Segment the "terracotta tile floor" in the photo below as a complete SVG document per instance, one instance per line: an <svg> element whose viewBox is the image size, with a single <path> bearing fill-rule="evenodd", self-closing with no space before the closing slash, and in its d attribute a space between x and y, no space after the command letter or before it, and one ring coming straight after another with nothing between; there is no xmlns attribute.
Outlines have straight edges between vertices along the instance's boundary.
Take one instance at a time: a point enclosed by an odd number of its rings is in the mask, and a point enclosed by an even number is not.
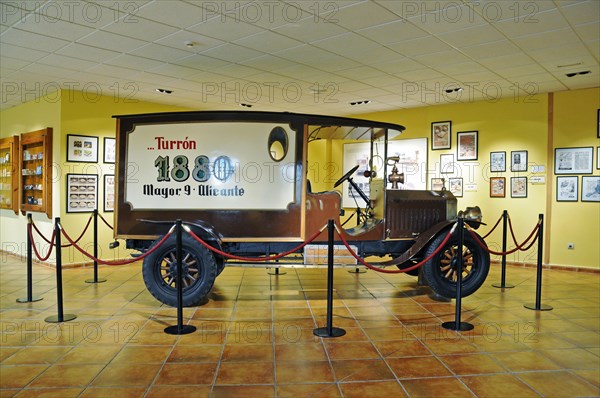
<svg viewBox="0 0 600 398"><path fill-rule="evenodd" d="M454 320L454 302L435 301L427 288L417 288L415 278L403 275L385 275L370 271L357 275L338 268L335 272L334 326L346 329L345 336L326 339L313 336L313 328L326 325L326 270L288 269L285 275L271 276L263 269L227 268L218 279L207 305L183 310L185 322L198 328L193 334L180 336L165 335L163 328L176 323L176 309L160 305L144 288L139 265L100 268L100 275L109 281L99 284L84 283L91 275L91 269L64 270L64 312L78 315L76 320L61 324L45 323L44 318L57 313L54 269L34 265L34 294L44 298L41 302L18 304L14 299L25 296L25 263L10 256L3 256L0 266L1 298L0 397L404 397L471 397L600 396L600 275L553 270L544 271L543 303L555 306L553 311L539 312L523 309L523 304L535 301L535 269L508 267L508 281L517 287L503 291L490 286L499 280L499 267L495 264L485 285L474 295L463 300L463 320L476 325L473 331L458 333L441 328L441 321Z"/></svg>

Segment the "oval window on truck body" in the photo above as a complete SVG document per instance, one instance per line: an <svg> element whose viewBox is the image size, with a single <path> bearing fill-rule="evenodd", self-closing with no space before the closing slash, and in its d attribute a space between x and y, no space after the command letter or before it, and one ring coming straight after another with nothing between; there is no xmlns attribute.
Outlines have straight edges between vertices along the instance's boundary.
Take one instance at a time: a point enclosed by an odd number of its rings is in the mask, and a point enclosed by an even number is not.
<svg viewBox="0 0 600 398"><path fill-rule="evenodd" d="M272 160L279 162L283 160L287 154L288 148L288 136L284 128L277 126L271 130L268 140L268 148L269 154Z"/></svg>

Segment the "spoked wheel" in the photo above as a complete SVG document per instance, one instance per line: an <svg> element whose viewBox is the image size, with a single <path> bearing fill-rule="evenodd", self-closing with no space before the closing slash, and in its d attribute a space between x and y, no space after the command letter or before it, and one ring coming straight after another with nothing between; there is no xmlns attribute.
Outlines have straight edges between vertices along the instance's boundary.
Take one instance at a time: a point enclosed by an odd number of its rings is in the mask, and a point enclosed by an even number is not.
<svg viewBox="0 0 600 398"><path fill-rule="evenodd" d="M202 303L210 292L216 278L217 266L213 254L196 242L190 236L182 236L182 266L183 306L193 306ZM150 293L162 303L172 306L177 306L177 254L175 236L171 236L164 244L144 260L142 273L146 286Z"/></svg>
<svg viewBox="0 0 600 398"><path fill-rule="evenodd" d="M463 247L463 264L461 268L458 264L458 239L454 235L435 256L424 265L423 273L427 283L436 293L445 297L452 298L456 297L457 275L461 271L462 281L461 297L465 297L475 292L484 282L489 271L490 260L489 253L477 244L469 233L465 233ZM443 241L445 237L445 232L435 238L426 249L425 256L426 257L433 253Z"/></svg>

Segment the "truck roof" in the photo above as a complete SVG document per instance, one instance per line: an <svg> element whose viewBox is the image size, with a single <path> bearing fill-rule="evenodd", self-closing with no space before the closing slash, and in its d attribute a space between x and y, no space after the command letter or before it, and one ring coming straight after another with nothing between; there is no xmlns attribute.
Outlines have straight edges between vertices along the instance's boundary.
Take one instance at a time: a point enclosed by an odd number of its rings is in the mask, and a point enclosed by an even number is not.
<svg viewBox="0 0 600 398"><path fill-rule="evenodd" d="M285 112L241 111L222 110L224 111L205 111L171 112L140 114L115 115L112 117L123 121L136 124L155 123L179 123L205 121L224 122L228 121L237 122L258 122L265 121L315 126L319 128L311 131L311 138L344 139L363 139L364 134L375 129L382 129L395 130L397 134L390 134L390 138L404 131L405 127L398 124L346 117Z"/></svg>

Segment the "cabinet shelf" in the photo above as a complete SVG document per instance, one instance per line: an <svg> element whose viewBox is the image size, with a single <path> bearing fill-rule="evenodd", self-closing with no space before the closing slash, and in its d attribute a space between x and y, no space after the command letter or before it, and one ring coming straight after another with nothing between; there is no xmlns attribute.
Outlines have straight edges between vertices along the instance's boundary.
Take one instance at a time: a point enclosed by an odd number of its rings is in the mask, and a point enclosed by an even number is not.
<svg viewBox="0 0 600 398"><path fill-rule="evenodd" d="M20 141L20 161L18 170L20 174L20 207L22 214L29 212L44 212L50 219L52 216L51 212L52 188L51 178L52 162L52 127L40 130L22 134Z"/></svg>
<svg viewBox="0 0 600 398"><path fill-rule="evenodd" d="M0 139L0 209L12 210L16 214L18 214L19 193L18 166L19 136L13 136Z"/></svg>

